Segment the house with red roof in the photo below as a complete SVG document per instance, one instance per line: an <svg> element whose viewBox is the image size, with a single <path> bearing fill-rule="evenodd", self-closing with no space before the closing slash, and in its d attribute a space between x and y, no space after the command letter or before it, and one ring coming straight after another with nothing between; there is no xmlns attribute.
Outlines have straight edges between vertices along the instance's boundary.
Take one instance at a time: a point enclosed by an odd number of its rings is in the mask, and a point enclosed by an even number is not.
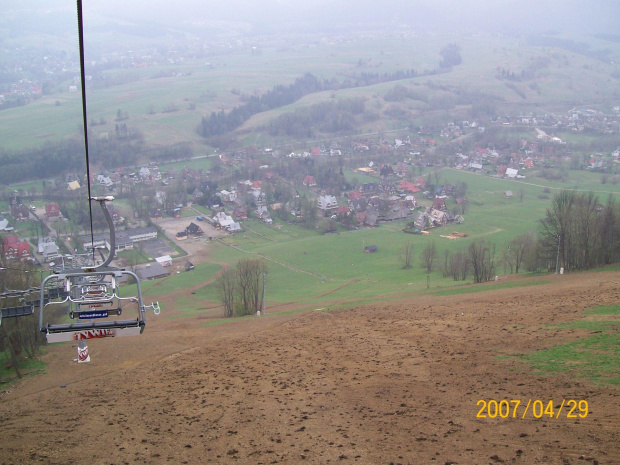
<svg viewBox="0 0 620 465"><path fill-rule="evenodd" d="M337 215L340 216L347 216L349 215L351 211L348 207L344 206L339 206L336 212Z"/></svg>
<svg viewBox="0 0 620 465"><path fill-rule="evenodd" d="M349 200L360 199L362 198L361 192L358 190L354 190L348 193L348 198Z"/></svg>
<svg viewBox="0 0 620 465"><path fill-rule="evenodd" d="M18 260L31 258L30 257L31 254L29 245L27 241L21 240L15 235L10 235L3 238L3 252L5 260Z"/></svg>
<svg viewBox="0 0 620 465"><path fill-rule="evenodd" d="M60 208L58 204L56 203L48 203L45 208L46 208L45 216L48 218L53 218L61 216Z"/></svg>
<svg viewBox="0 0 620 465"><path fill-rule="evenodd" d="M320 148L316 147L313 147L310 152L311 155L314 156L321 156L321 152Z"/></svg>
<svg viewBox="0 0 620 465"><path fill-rule="evenodd" d="M414 184L408 182L404 180L403 180L399 183L398 188L399 190L407 192L414 193L420 192L420 188L419 188Z"/></svg>
<svg viewBox="0 0 620 465"><path fill-rule="evenodd" d="M308 187L312 187L316 186L316 181L314 177L315 176L307 175L304 179L302 184Z"/></svg>
<svg viewBox="0 0 620 465"><path fill-rule="evenodd" d="M447 211L446 202L445 204L445 199L441 198L435 198L434 200L431 208L434 210Z"/></svg>

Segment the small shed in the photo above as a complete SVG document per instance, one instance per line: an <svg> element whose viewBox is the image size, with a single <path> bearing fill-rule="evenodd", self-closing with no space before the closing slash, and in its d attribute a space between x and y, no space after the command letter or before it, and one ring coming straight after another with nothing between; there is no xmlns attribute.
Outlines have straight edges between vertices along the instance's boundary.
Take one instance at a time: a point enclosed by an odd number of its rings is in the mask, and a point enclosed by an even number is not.
<svg viewBox="0 0 620 465"><path fill-rule="evenodd" d="M172 259L170 255L163 255L165 256L158 257L155 259L158 263L164 267L173 265L172 264Z"/></svg>
<svg viewBox="0 0 620 465"><path fill-rule="evenodd" d="M376 245L370 245L365 247L365 252L368 253L373 253L377 252L378 249Z"/></svg>
<svg viewBox="0 0 620 465"><path fill-rule="evenodd" d="M188 260L185 264L185 270L187 271L191 271L195 269L195 267L193 263L189 261Z"/></svg>

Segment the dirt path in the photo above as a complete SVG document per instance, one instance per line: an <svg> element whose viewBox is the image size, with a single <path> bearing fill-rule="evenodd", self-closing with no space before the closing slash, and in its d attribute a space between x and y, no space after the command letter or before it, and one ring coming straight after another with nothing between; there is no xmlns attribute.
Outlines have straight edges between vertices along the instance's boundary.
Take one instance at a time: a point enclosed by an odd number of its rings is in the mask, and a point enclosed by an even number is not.
<svg viewBox="0 0 620 465"><path fill-rule="evenodd" d="M549 276L550 284L444 297L421 296L339 312L315 312L247 318L215 326L201 327L201 317L168 321L153 316L142 337L90 341L91 364L73 364L76 349L67 344L49 345L47 374L23 380L13 391L0 397L0 464L148 463L235 464L301 463L416 464L620 464L620 389L577 379L569 374L537 375L515 355L590 336L591 330L556 326L567 321L590 318L583 309L619 303L620 272ZM585 418L520 417L529 399L556 402L571 399L588 401L589 411ZM518 417L477 418L480 400L521 400Z"/></svg>

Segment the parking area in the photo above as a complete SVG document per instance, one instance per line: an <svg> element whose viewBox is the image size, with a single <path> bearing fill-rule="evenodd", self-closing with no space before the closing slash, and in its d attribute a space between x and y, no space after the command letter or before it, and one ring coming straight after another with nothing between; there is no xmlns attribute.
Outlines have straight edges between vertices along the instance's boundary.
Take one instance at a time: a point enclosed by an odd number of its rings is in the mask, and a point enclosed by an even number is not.
<svg viewBox="0 0 620 465"><path fill-rule="evenodd" d="M178 254L165 240L161 239L154 239L150 240L141 242L137 244L149 255L154 258L169 255L173 257Z"/></svg>
<svg viewBox="0 0 620 465"><path fill-rule="evenodd" d="M184 218L164 218L154 219L153 222L163 229L165 235L179 247L185 251L194 263L198 263L205 259L205 253L208 249L208 237L225 236L229 233L214 228L205 221L199 221L194 217ZM204 232L203 236L184 240L180 240L176 237L176 233L183 231L193 222L198 225ZM176 256L170 255L174 258Z"/></svg>

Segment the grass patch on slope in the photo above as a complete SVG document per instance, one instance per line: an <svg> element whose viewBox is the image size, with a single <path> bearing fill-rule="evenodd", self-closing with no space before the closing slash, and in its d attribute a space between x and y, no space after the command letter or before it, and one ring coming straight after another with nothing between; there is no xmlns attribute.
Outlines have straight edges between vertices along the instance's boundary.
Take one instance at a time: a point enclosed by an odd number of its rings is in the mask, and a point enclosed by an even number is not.
<svg viewBox="0 0 620 465"><path fill-rule="evenodd" d="M561 329L581 329L591 331L591 336L555 346L548 349L536 351L522 356L520 359L532 365L535 375L551 375L563 373L569 373L576 378L586 379L599 384L605 384L620 385L620 321L611 319L595 320L582 319L560 324L555 327ZM583 312L587 315L614 316L620 314L620 305L608 305L606 306L599 306Z"/></svg>
<svg viewBox="0 0 620 465"><path fill-rule="evenodd" d="M479 292L522 287L541 285L551 283L547 280L531 280L533 281L519 282L509 282L493 284L479 285L475 285L471 284L461 288L441 290L432 292L433 295L440 296L445 296L465 294Z"/></svg>
<svg viewBox="0 0 620 465"><path fill-rule="evenodd" d="M584 378L598 383L620 385L620 333L602 333L594 336L563 344L544 350L534 352L523 357L524 361L532 364L535 374L543 375L548 374L568 373L577 378Z"/></svg>
<svg viewBox="0 0 620 465"><path fill-rule="evenodd" d="M18 379L14 369L11 363L8 351L0 352L0 386L5 389ZM38 359L29 359L22 355L18 357L18 364L22 376L28 376L44 372L46 364Z"/></svg>

